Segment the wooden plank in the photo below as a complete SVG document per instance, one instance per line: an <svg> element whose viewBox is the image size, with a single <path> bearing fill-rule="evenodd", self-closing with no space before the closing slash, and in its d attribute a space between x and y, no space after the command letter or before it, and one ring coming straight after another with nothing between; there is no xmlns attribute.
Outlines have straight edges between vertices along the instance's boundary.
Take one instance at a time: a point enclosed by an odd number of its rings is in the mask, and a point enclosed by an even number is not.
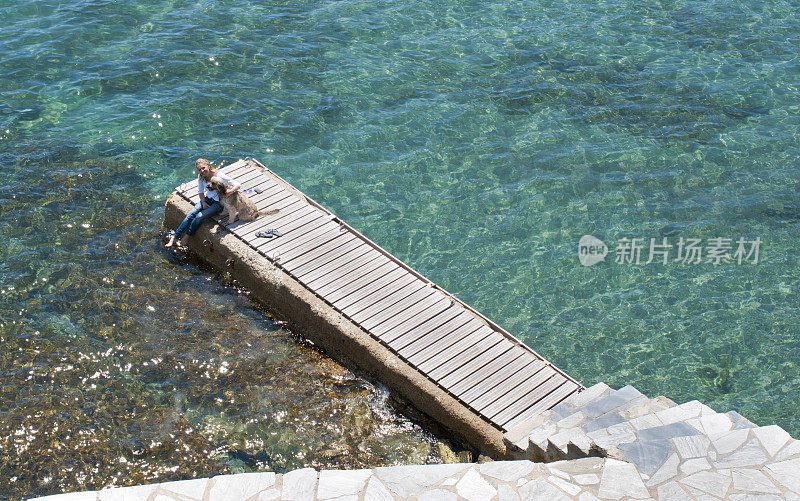
<svg viewBox="0 0 800 501"><path fill-rule="evenodd" d="M456 316L465 310L451 300L448 307L441 313L421 323L406 330L404 326L399 326L390 330L380 337L382 340L391 346L396 350L400 349L428 334Z"/></svg>
<svg viewBox="0 0 800 501"><path fill-rule="evenodd" d="M369 274L333 293L326 295L334 305L348 316L357 313L410 284L414 280L402 268L396 267L379 268L381 275L377 273Z"/></svg>
<svg viewBox="0 0 800 501"><path fill-rule="evenodd" d="M456 316L422 336L400 348L395 348L397 352L407 359L437 342L447 337L453 332L474 320L474 316L465 310L461 309Z"/></svg>
<svg viewBox="0 0 800 501"><path fill-rule="evenodd" d="M453 344L433 355L426 360L415 365L427 374L442 366L446 373L450 372L454 368L460 365L458 362L459 355L465 350L474 345L489 338L494 331L485 325L481 325L479 328L463 336Z"/></svg>
<svg viewBox="0 0 800 501"><path fill-rule="evenodd" d="M497 396L503 392L501 387L505 385L505 382L516 374L536 365L534 361L524 358L518 358L507 366L499 369L484 380L473 386L465 388L460 388L453 391L461 400L468 403L473 402L483 397L485 399L492 395ZM544 362L539 361L539 368L544 367Z"/></svg>
<svg viewBox="0 0 800 501"><path fill-rule="evenodd" d="M522 398L519 399L495 415L491 416L492 421L501 425L509 421L527 409L548 396L567 381L566 377L559 373L555 373L554 375L536 388L533 389Z"/></svg>
<svg viewBox="0 0 800 501"><path fill-rule="evenodd" d="M256 237L255 233L249 233L244 237L254 248L259 249L277 239L293 239L296 235L304 233L303 229L305 225L321 219L317 210L303 210L293 213L272 221L265 221L264 229L269 228L281 232L282 236L265 239L260 237Z"/></svg>
<svg viewBox="0 0 800 501"><path fill-rule="evenodd" d="M451 302L450 298L437 290L438 294L433 294L409 308L398 313L394 318L371 329L372 334L383 339L383 334L391 330L399 327L408 330L433 317L440 313L450 306Z"/></svg>
<svg viewBox="0 0 800 501"><path fill-rule="evenodd" d="M526 351L512 342L512 348L496 358L475 369L474 372L467 377L458 381L454 380L450 377L443 378L441 384L454 394L460 397L468 391L485 384L485 387L478 390L483 392L488 391L510 374L519 370L527 364L529 360ZM508 372L500 377L497 382L487 383L507 369ZM478 365L482 360L475 359L474 365Z"/></svg>
<svg viewBox="0 0 800 501"><path fill-rule="evenodd" d="M339 251L349 251L363 245L363 242L350 232L340 233L341 239L329 242L292 260L291 265L288 265L289 261L284 261L283 265L286 269L290 270L294 276L297 276L296 270L301 269L308 264L315 266L320 266L330 261L332 253Z"/></svg>
<svg viewBox="0 0 800 501"><path fill-rule="evenodd" d="M311 229L311 225L305 225L309 230L302 233L298 232L292 234L290 238L278 237L272 237L273 242L268 242L263 247L265 251L276 251L283 255L288 259L288 254L299 248L302 253L303 249L310 250L316 246L324 243L334 235L340 235L338 224L323 219L322 224ZM305 244L312 244L311 248L306 247ZM319 238L323 238L322 242Z"/></svg>
<svg viewBox="0 0 800 501"><path fill-rule="evenodd" d="M255 221L257 225L249 228L241 233L242 238L249 239L255 236L254 234L265 229L270 228L276 229L278 225L284 225L289 221L297 219L307 214L317 212L317 209L307 204L299 203L292 203L281 209L280 206L285 201L280 201L275 206L280 211L276 214L270 214L262 216ZM288 217L290 219L283 219Z"/></svg>
<svg viewBox="0 0 800 501"><path fill-rule="evenodd" d="M366 275L382 269L380 276L400 267L391 260L387 260L380 259L385 256L380 255L373 249L330 273L323 275L315 281L319 284L315 290L333 302L335 297L343 297L338 293L343 288L348 287L357 280L361 280Z"/></svg>
<svg viewBox="0 0 800 501"><path fill-rule="evenodd" d="M397 264L387 260L387 262L374 268L368 272L363 274L354 280L352 278L355 274L345 277L338 283L331 282L331 283L318 289L332 304L344 298L348 299L344 304L349 305L371 292L376 291L403 276L402 269ZM360 294L349 298L347 296L361 290ZM365 287L370 288L362 291Z"/></svg>
<svg viewBox="0 0 800 501"><path fill-rule="evenodd" d="M301 224L294 226L291 230L283 232L283 236L266 240L266 241L258 246L259 250L266 252L276 251L283 253L317 236L322 232L329 231L331 228L329 219L319 212L315 212L306 221Z"/></svg>
<svg viewBox="0 0 800 501"><path fill-rule="evenodd" d="M373 297L383 297L354 313L348 315L352 319L360 324L365 320L386 309L393 306L394 304L424 287L424 283L413 276L406 275L405 277L401 277L398 281L389 285L380 291L380 294L376 293ZM406 282L406 277L411 279L404 287L396 288L396 284ZM387 290L392 290L389 294L382 294ZM350 311L355 310L350 307Z"/></svg>
<svg viewBox="0 0 800 501"><path fill-rule="evenodd" d="M240 188L244 188L248 184L257 184L259 178L263 178L260 172L253 170L249 170L243 169L236 172L234 176L228 175L231 179L240 185Z"/></svg>
<svg viewBox="0 0 800 501"><path fill-rule="evenodd" d="M176 190L180 195L185 197L188 198L186 194L192 187L193 184L196 189L197 183L196 185L196 181L189 181L191 182L187 182L183 183L176 188Z"/></svg>
<svg viewBox="0 0 800 501"><path fill-rule="evenodd" d="M578 391L579 386L571 381L567 380L559 387L544 398L510 420L500 425L507 431L542 413L552 408Z"/></svg>
<svg viewBox="0 0 800 501"><path fill-rule="evenodd" d="M242 159L239 159L231 164L218 168L217 170L227 174L231 172L234 172L239 169L246 167L253 169L253 167L249 165L247 161Z"/></svg>
<svg viewBox="0 0 800 501"><path fill-rule="evenodd" d="M293 213L281 214L266 217L261 226L262 230L268 228L277 230L282 233L282 237L273 237L269 239L265 239L256 236L257 231L250 227L243 229L241 236L252 246L257 249L262 245L270 242L271 240L283 238L292 238L292 231L310 222L319 218L318 212L310 208L306 210L305 208Z"/></svg>
<svg viewBox="0 0 800 501"><path fill-rule="evenodd" d="M251 172L256 172L260 173L260 170L256 169L249 165L245 162L240 162L236 161L238 162L217 169L217 172L221 172L229 177L234 178L243 174Z"/></svg>
<svg viewBox="0 0 800 501"><path fill-rule="evenodd" d="M460 341L471 333L476 331L485 325L481 322L477 321L473 316L469 315L469 320L456 329L449 332L446 335L439 337L432 343L428 344L408 357L409 362L418 367L423 363L438 354Z"/></svg>
<svg viewBox="0 0 800 501"><path fill-rule="evenodd" d="M423 283L423 288L395 303L391 307L381 312L377 313L368 319L362 322L362 326L372 332L378 326L404 313L409 309L415 306L429 297L436 294L435 290Z"/></svg>
<svg viewBox="0 0 800 501"><path fill-rule="evenodd" d="M287 264L307 254L327 245L341 245L348 241L348 237L353 237L348 233L344 233L338 228L334 229L322 234L315 238L282 254L283 255L281 263L288 271Z"/></svg>
<svg viewBox="0 0 800 501"><path fill-rule="evenodd" d="M321 267L300 276L310 288L320 293L322 288L329 286L331 292L377 267L391 262L368 245L367 251L363 252L361 247L356 250L346 253L334 259L329 263Z"/></svg>
<svg viewBox="0 0 800 501"><path fill-rule="evenodd" d="M352 233L353 239L345 245L336 247L316 256L305 256L296 263L296 268L292 271L296 276L301 277L307 275L323 266L327 265L353 251L359 250L362 254L372 248ZM357 257L360 253L351 258Z"/></svg>
<svg viewBox="0 0 800 501"><path fill-rule="evenodd" d="M438 362L431 361L431 368L426 370L427 375L438 382L443 376L457 374L457 379L461 379L469 375L471 372L469 368L465 368L465 359L474 354L478 354L483 351L490 351L497 357L502 351L502 341L497 338L494 334L500 335L487 326L486 329L481 329L469 335L469 337L485 334L487 330L491 332L487 335L473 344L463 349L458 349L456 346L449 348L450 354L443 353ZM500 350L497 349L499 345Z"/></svg>
<svg viewBox="0 0 800 501"><path fill-rule="evenodd" d="M477 410L490 419L508 407L521 399L533 391L546 381L558 373L546 364L542 369L530 377L519 381L514 378L509 379L515 383L504 385L503 389L504 391L503 395L488 404Z"/></svg>
<svg viewBox="0 0 800 501"><path fill-rule="evenodd" d="M258 209L266 215L269 212L278 209L278 207L285 207L297 201L297 198L291 192L279 187L273 190L269 190L257 196L252 200Z"/></svg>
<svg viewBox="0 0 800 501"><path fill-rule="evenodd" d="M476 410L480 411L505 395L510 391L518 387L526 380L533 377L538 373L542 372L549 375L549 371L545 370L549 367L543 360L533 360L519 371L510 375L498 386L491 391L480 394L474 394L470 396L466 394L461 399Z"/></svg>
<svg viewBox="0 0 800 501"><path fill-rule="evenodd" d="M288 215L288 211L282 214L283 205L277 205L268 209L265 207L259 207L259 210L262 214L254 221L231 225L228 228L243 239L249 241L256 238L254 234L262 228L265 228L284 215ZM266 211L279 211L276 213L270 214ZM286 204L288 204L292 201L287 199Z"/></svg>
<svg viewBox="0 0 800 501"><path fill-rule="evenodd" d="M306 203L301 201L295 197L287 197L279 200L264 200L257 204L259 211L264 213L259 219L259 221L271 218L271 220L275 220L282 216L298 210L303 207L311 207Z"/></svg>
<svg viewBox="0 0 800 501"><path fill-rule="evenodd" d="M279 186L266 180L262 183L253 187L245 188L241 188L241 190L248 191L258 189L261 193L245 193L248 199L254 203L258 208L262 201L282 192L286 192L286 190Z"/></svg>
<svg viewBox="0 0 800 501"><path fill-rule="evenodd" d="M274 237L256 245L255 241L253 244L258 249L263 251L262 247L269 246L270 251L275 245L274 240L279 239L290 240L298 235L301 235L312 229L317 227L326 222L326 218L321 215L318 211L310 211L297 218L288 218L284 224L278 223L271 227L279 230L283 235L280 237Z"/></svg>
<svg viewBox="0 0 800 501"><path fill-rule="evenodd" d="M499 338L494 345L489 346L491 340L488 338L482 342L464 351L459 357L461 364L457 371L452 371L446 374L438 370L431 371L430 376L436 379L442 386L449 387L462 380L470 376L494 360L511 351L515 345L500 334L495 332Z"/></svg>

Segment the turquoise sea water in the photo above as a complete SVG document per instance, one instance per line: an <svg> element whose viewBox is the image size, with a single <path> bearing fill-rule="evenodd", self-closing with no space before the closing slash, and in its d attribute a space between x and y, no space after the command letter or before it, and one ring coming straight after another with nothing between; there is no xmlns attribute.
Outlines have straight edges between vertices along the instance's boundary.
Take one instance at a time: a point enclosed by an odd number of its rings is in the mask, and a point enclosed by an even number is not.
<svg viewBox="0 0 800 501"><path fill-rule="evenodd" d="M373 240L500 324L587 386L599 380L682 401L696 398L720 411L735 409L759 424L777 423L800 437L800 311L797 246L800 228L798 137L800 129L800 5L795 1L406 2L88 1L0 1L0 257L0 487L0 498L265 468L356 467L385 463L438 461L434 437L387 399L383 390L339 368L296 339L239 291L190 260L163 251L159 232L165 195L192 176L194 157L225 163L246 156L257 158ZM676 263L678 239L731 238L762 241L758 263ZM577 243L587 233L608 244L607 261L586 268L578 262ZM614 262L623 238L643 238L642 265ZM674 245L668 264L645 264L650 238Z"/></svg>

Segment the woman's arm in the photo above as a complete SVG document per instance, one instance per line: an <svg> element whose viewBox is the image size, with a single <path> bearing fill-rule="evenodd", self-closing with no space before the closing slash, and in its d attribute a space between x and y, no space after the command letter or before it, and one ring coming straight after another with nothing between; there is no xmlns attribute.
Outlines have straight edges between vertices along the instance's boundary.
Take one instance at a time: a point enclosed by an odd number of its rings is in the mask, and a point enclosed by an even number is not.
<svg viewBox="0 0 800 501"><path fill-rule="evenodd" d="M204 209L209 207L209 205L205 199L205 190L206 184L200 175L198 178L198 192L201 203L201 205Z"/></svg>

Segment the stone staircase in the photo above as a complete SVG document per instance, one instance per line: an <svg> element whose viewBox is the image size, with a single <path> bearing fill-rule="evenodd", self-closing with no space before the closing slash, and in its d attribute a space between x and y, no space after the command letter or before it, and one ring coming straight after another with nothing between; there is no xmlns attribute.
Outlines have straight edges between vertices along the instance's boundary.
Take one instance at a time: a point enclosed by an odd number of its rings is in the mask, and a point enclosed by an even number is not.
<svg viewBox="0 0 800 501"><path fill-rule="evenodd" d="M775 496L779 499L791 498L795 492L800 492L800 444L778 425L758 427L734 411L719 413L695 400L679 405L664 397L649 398L630 386L615 390L603 383L599 383L567 399L552 409L509 430L504 437L508 449L517 458L544 462L591 457L610 457L634 464L653 498L685 498L688 494L697 499L748 496Z"/></svg>

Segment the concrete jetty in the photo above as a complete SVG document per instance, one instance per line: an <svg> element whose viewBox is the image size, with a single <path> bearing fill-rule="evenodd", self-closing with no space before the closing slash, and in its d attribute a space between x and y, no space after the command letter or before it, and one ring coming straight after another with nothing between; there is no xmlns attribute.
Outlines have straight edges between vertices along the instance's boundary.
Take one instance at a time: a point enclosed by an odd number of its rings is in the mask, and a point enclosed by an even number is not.
<svg viewBox="0 0 800 501"><path fill-rule="evenodd" d="M581 385L509 333L381 248L258 162L248 158L223 167L222 171L238 182L264 215L253 221L228 224L227 220L203 226L188 244L201 259L229 273L259 299L285 316L298 330L338 360L365 371L485 453L497 457L507 456L503 433L536 416L583 389ZM174 228L199 199L196 180L180 185L166 202L164 227Z"/></svg>

